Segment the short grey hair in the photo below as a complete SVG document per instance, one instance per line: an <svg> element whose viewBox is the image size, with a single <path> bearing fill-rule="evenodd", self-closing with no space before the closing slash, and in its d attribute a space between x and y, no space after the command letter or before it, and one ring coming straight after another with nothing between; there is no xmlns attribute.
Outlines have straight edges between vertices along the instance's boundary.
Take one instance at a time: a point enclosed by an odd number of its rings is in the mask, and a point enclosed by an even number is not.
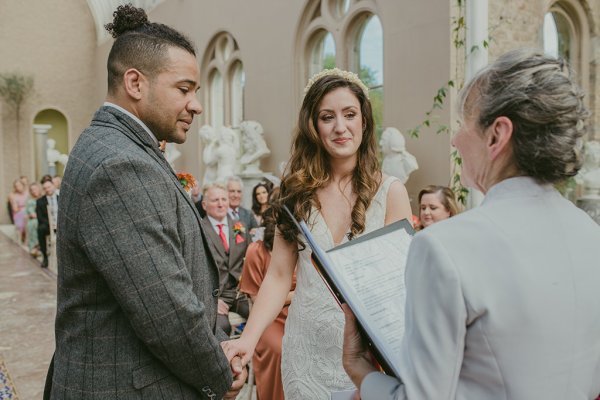
<svg viewBox="0 0 600 400"><path fill-rule="evenodd" d="M520 49L506 53L476 75L462 90L459 100L460 113L464 117L478 115L477 123L482 130L488 128L500 115L510 119L513 125L512 144L515 163L520 172L543 183L554 183L577 174L583 163L582 150L586 126L585 121L589 114L583 103L583 93L572 78L572 72L564 60L547 56L536 50Z"/></svg>
<svg viewBox="0 0 600 400"><path fill-rule="evenodd" d="M226 181L226 186L228 186L230 182L235 182L239 183L243 191L244 186L243 182L241 178L235 175L230 175L232 176L228 176L225 181Z"/></svg>
<svg viewBox="0 0 600 400"><path fill-rule="evenodd" d="M203 198L204 197L205 197L207 193L210 189L221 189L227 193L227 189L225 185L221 182L210 182L212 183L205 184L202 189Z"/></svg>

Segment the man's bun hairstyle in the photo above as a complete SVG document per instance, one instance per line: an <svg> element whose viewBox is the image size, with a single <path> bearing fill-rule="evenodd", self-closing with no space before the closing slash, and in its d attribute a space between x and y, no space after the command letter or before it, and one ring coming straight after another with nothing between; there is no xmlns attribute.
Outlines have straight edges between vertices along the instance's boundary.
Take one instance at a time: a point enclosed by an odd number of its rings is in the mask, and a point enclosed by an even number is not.
<svg viewBox="0 0 600 400"><path fill-rule="evenodd" d="M124 73L129 69L134 68L151 79L163 69L168 62L168 49L172 47L179 48L189 53L195 57L196 55L193 43L181 33L166 25L148 21L148 16L143 9L135 7L131 4L119 6L113 14L113 22L106 24L105 28L115 39L109 55L107 64L108 74L108 87L109 93L114 93L122 86Z"/></svg>
<svg viewBox="0 0 600 400"><path fill-rule="evenodd" d="M146 13L143 9L134 7L132 4L127 4L116 7L118 8L113 13L113 22L106 24L105 29L110 33L113 38L116 38L129 31L133 31L142 26L148 24L148 18Z"/></svg>

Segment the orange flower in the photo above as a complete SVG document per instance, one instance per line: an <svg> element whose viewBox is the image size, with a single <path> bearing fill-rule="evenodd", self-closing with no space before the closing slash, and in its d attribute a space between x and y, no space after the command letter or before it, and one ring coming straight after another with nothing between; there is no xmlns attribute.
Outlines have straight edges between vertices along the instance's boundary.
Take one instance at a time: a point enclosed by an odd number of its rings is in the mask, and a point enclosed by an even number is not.
<svg viewBox="0 0 600 400"><path fill-rule="evenodd" d="M182 172L176 174L179 181L183 187L186 192L189 192L196 183L196 181L192 174Z"/></svg>
<svg viewBox="0 0 600 400"><path fill-rule="evenodd" d="M246 233L245 232L246 230L244 225L243 223L238 221L238 222L235 223L233 229L236 234Z"/></svg>

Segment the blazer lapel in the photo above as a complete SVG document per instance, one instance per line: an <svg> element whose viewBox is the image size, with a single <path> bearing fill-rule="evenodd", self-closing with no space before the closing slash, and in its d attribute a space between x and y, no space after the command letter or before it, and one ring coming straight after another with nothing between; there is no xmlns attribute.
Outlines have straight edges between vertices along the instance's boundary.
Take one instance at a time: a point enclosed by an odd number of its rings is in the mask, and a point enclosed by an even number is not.
<svg viewBox="0 0 600 400"><path fill-rule="evenodd" d="M212 243L214 248L216 249L219 256L226 260L227 256L225 249L220 238L214 230L210 221L206 218L201 220L201 224L204 229L206 235L208 240Z"/></svg>

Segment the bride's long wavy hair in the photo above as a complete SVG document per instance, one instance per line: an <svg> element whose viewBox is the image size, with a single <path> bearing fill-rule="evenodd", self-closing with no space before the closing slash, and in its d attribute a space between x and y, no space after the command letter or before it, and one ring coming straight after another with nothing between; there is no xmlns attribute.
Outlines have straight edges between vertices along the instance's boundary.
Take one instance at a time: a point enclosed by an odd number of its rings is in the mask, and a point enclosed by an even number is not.
<svg viewBox="0 0 600 400"><path fill-rule="evenodd" d="M318 189L324 187L331 178L330 156L327 152L316 129L320 104L324 96L337 88L348 88L359 100L363 124L362 140L357 153L357 162L351 176L352 188L357 197L351 213L350 239L363 232L365 228L366 212L381 183L381 171L377 155L377 146L374 123L370 101L363 90L355 83L337 75L328 75L319 79L310 87L303 100L293 141L291 158L287 165L281 185L280 197L277 209L278 228L285 240L303 247L296 228L280 207L286 205L297 219L309 220L312 206L320 210L320 206L316 193Z"/></svg>

